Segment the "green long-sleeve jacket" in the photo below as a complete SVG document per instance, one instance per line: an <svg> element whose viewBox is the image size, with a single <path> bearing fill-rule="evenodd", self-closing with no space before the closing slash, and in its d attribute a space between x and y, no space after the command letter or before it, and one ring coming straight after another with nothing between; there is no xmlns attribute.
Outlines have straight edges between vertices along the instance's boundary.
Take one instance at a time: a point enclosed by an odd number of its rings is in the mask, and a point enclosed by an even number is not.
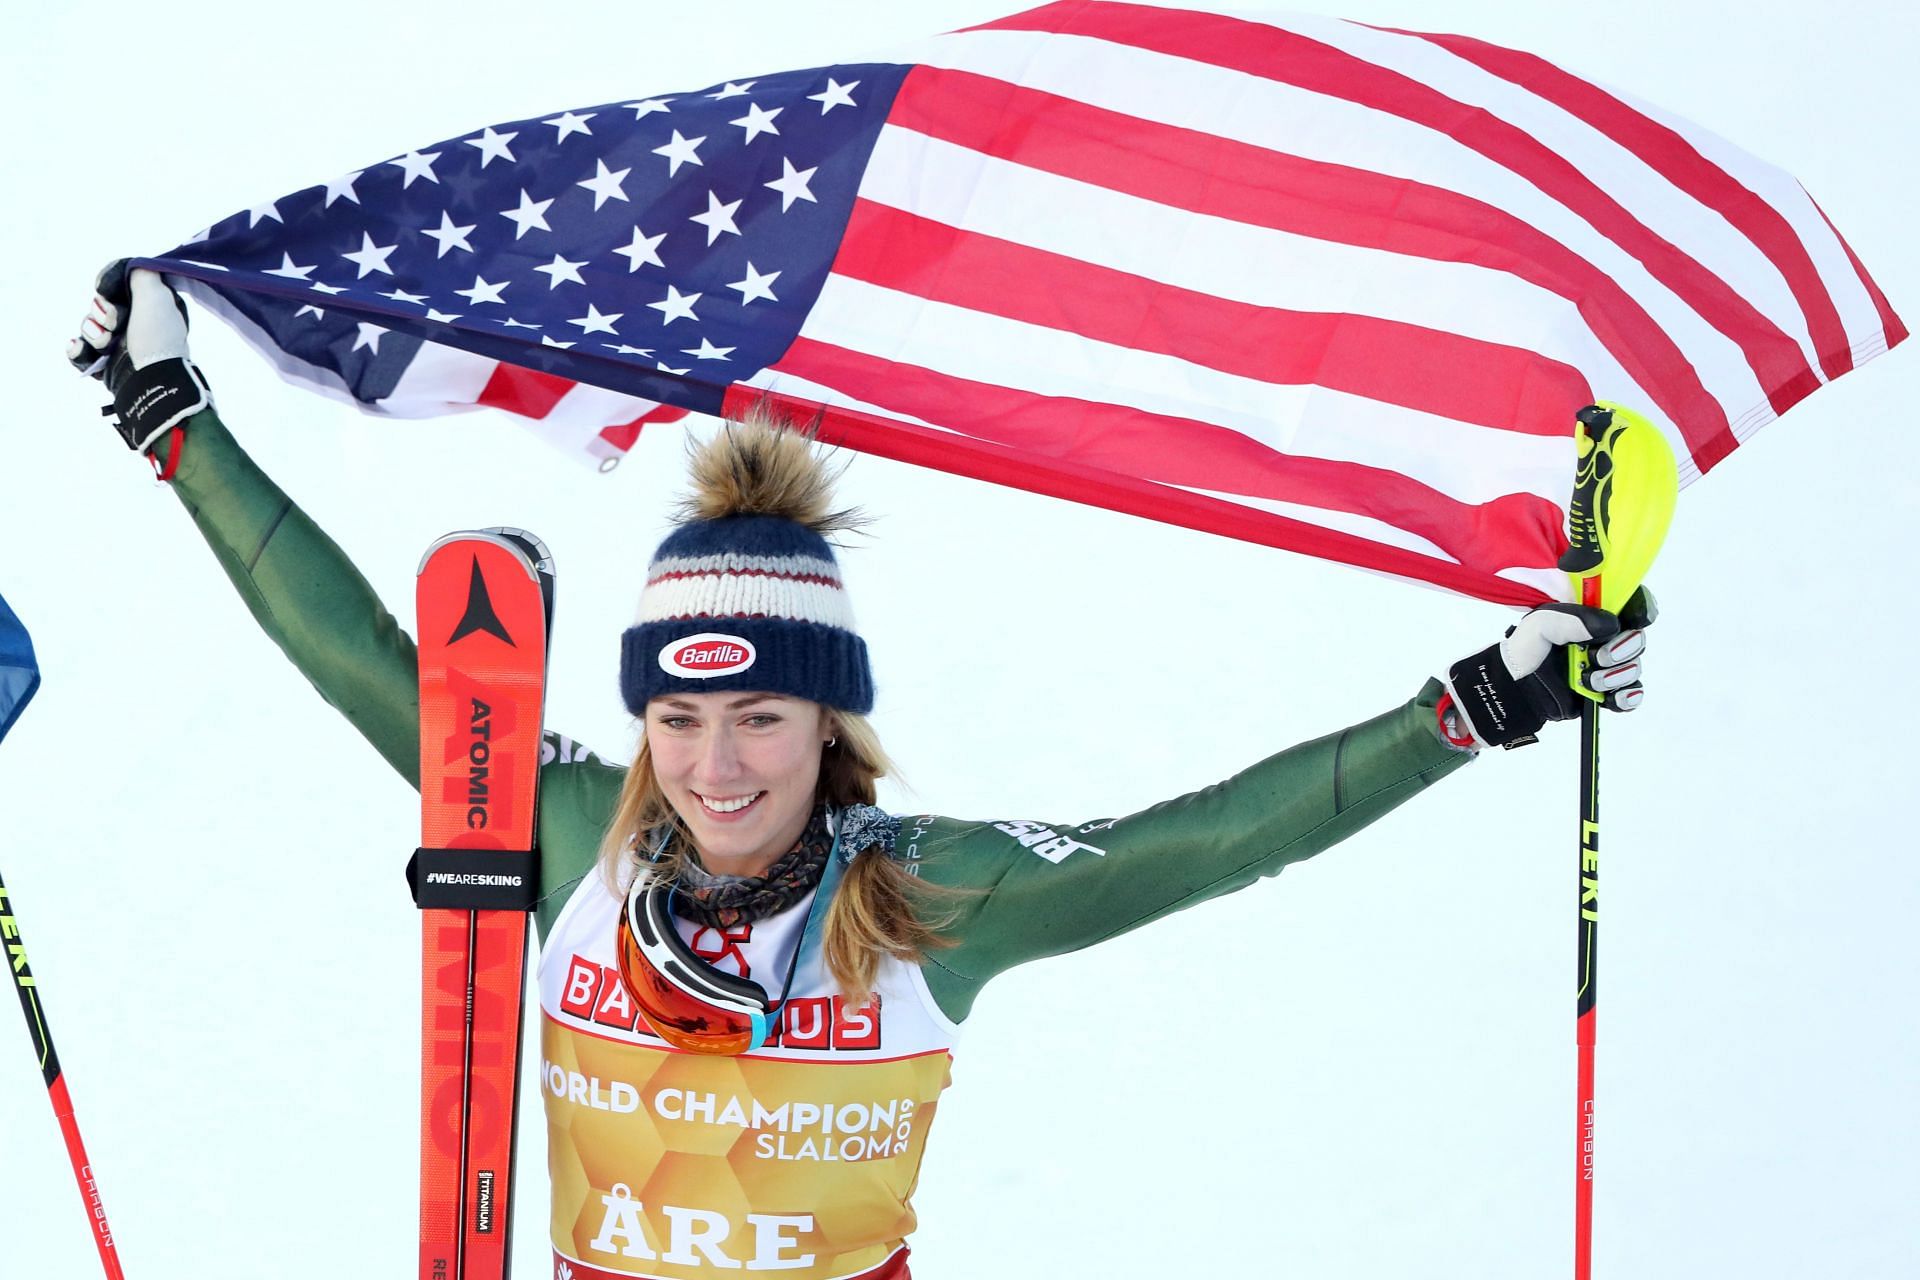
<svg viewBox="0 0 1920 1280"><path fill-rule="evenodd" d="M925 881L975 891L954 896L948 947L924 964L929 989L949 1018L963 1020L984 982L1018 963L1083 948L1195 903L1247 886L1344 839L1471 758L1446 746L1435 724L1436 681L1416 698L1380 716L1273 756L1220 783L1119 819L1087 823L969 821L933 816L905 819L895 855L915 859ZM396 770L417 788L418 708L415 646L345 555L244 452L211 410L192 419L173 486L256 619L327 701L341 711ZM544 936L574 887L590 873L625 770L585 754L545 765L541 775L539 928Z"/></svg>

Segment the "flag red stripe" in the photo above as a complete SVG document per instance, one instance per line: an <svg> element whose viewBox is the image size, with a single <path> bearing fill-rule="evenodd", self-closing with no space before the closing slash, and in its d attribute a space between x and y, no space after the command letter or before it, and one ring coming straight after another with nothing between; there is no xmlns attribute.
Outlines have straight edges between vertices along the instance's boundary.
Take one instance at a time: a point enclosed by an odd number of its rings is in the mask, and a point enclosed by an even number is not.
<svg viewBox="0 0 1920 1280"><path fill-rule="evenodd" d="M1809 200L1833 234L1848 258L1861 283L1868 293L1879 317L1885 338L1885 346L1890 349L1907 338L1908 331L1877 284L1868 273L1862 262L1816 201L1809 195Z"/></svg>
<svg viewBox="0 0 1920 1280"><path fill-rule="evenodd" d="M475 403L537 420L545 418L568 393L581 384L574 380L542 371L502 362L496 365ZM598 430L598 437L620 453L630 450L636 442L643 426L649 423L674 421L687 415L687 409L675 406L656 405L629 422L604 426Z"/></svg>
<svg viewBox="0 0 1920 1280"><path fill-rule="evenodd" d="M1428 583L1495 603L1529 607L1549 598L1532 587L1434 557L1272 513L1053 458L1038 466L1031 454L990 441L974 439L738 383L727 390L721 413L736 418L757 401L787 407L797 420L819 421L822 442L956 475Z"/></svg>
<svg viewBox="0 0 1920 1280"><path fill-rule="evenodd" d="M536 419L545 417L566 393L577 385L575 381L553 374L504 362L497 365L475 403Z"/></svg>
<svg viewBox="0 0 1920 1280"><path fill-rule="evenodd" d="M1803 314L1826 377L1835 378L1852 369L1851 344L1832 298L1811 257L1783 213L1698 152L1681 134L1633 109L1598 86L1570 74L1534 54L1500 48L1468 37L1382 28L1399 34L1429 41L1499 77L1557 105L1628 150L1693 199L1720 214L1768 258L1784 278Z"/></svg>
<svg viewBox="0 0 1920 1280"><path fill-rule="evenodd" d="M960 307L1178 359L1246 378L1282 385L1316 385L1461 421L1544 436L1569 437L1572 415L1595 398L1580 371L1527 350L1368 315L1290 311L1226 299L973 232L868 201L856 201L833 273Z"/></svg>
<svg viewBox="0 0 1920 1280"><path fill-rule="evenodd" d="M622 452L630 450L637 441L643 427L650 423L664 423L678 420L687 416L689 411L682 407L658 404L630 422L603 427L599 433L599 437Z"/></svg>
<svg viewBox="0 0 1920 1280"><path fill-rule="evenodd" d="M1410 78L1292 32L1251 21L1114 2L1090 6L1078 0L1065 1L986 24L984 28L1068 32L1200 62L1283 83L1394 115L1442 133L1526 179L1631 254L1700 316L1737 345L1778 413L1821 385L1796 343L1724 282L1651 231L1566 160L1517 127L1484 111L1471 109ZM1703 470L1737 445L1729 434L1694 451Z"/></svg>
<svg viewBox="0 0 1920 1280"><path fill-rule="evenodd" d="M1134 117L968 72L919 67L905 80L888 123L1043 171L1203 214L1358 247L1499 270L1566 299L1579 310L1594 335L1673 423L1686 425L1703 445L1728 429L1725 409L1705 388L1677 345L1634 298L1606 274L1546 234L1497 208L1450 191L1362 170L1313 160ZM1533 425L1530 414L1506 411L1521 429L1566 434L1567 415L1591 400L1549 406L1545 423Z"/></svg>
<svg viewBox="0 0 1920 1280"><path fill-rule="evenodd" d="M1040 466L1066 459L1083 467L1154 482L1231 493L1365 515L1426 539L1463 565L1489 576L1506 567L1551 565L1564 543L1562 509L1531 494L1509 494L1480 504L1457 501L1401 473L1360 464L1283 454L1236 432L1206 422L1062 397L1049 397L953 376L802 338L772 368L832 388L859 388L858 397L885 410L932 422L969 421L970 434L1019 449Z"/></svg>

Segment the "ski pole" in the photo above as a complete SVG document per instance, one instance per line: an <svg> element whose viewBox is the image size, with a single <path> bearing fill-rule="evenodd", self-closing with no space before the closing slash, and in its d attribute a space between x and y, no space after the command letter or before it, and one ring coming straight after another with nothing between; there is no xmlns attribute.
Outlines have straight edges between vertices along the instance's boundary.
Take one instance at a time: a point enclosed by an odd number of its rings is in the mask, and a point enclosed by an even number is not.
<svg viewBox="0 0 1920 1280"><path fill-rule="evenodd" d="M1558 564L1571 577L1577 601L1618 613L1638 589L1664 538L1677 497L1677 469L1671 449L1657 427L1633 412L1605 403L1587 406L1576 415L1577 470L1569 517L1570 546ZM1575 1280L1591 1279L1594 1158L1599 842L1599 713L1604 696L1589 689L1584 681L1590 655L1584 646L1569 646L1570 686L1582 695L1577 904L1576 1043L1577 1047Z"/></svg>
<svg viewBox="0 0 1920 1280"><path fill-rule="evenodd" d="M98 1186L77 1125L72 1104L16 920L13 913L4 881L0 881L0 934L31 1035L35 1041L45 1083L91 1223L94 1241L108 1280L123 1280L123 1273Z"/></svg>

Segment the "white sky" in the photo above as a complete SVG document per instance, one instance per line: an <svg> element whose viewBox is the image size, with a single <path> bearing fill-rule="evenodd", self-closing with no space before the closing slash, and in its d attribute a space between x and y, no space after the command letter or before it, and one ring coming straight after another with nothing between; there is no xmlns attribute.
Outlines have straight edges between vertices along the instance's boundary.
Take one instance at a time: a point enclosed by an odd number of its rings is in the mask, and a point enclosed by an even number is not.
<svg viewBox="0 0 1920 1280"><path fill-rule="evenodd" d="M1012 0L811 3L575 4L554 24L523 3L409 6L341 0L304 10L254 4L34 6L0 40L0 92L10 127L5 461L0 588L35 634L46 683L0 752L0 853L130 1277L407 1275L414 1237L417 927L399 875L417 829L416 799L259 635L173 499L117 443L58 352L106 258L165 248L212 217L409 147L497 120L849 57L1015 9ZM913 1268L919 1277L1204 1274L1533 1277L1565 1273L1571 1233L1574 731L1483 762L1311 865L1113 944L1003 977L971 1019L925 1163ZM1662 563L1647 709L1607 725L1597 1262L1602 1277L1920 1275L1920 1120L1915 1083L1911 686L1914 354L1901 349L1813 397L1685 495ZM1250 546L861 459L844 490L881 520L844 562L881 684L877 724L916 789L887 797L905 811L1079 820L1145 806L1400 702L1437 668L1497 637L1504 610ZM575 467L516 427L469 418L384 425L286 387L210 320L195 345L241 440L345 546L404 618L419 551L447 529L510 522L539 532L561 572L550 724L615 755L631 742L616 692L617 643L681 474L679 432L655 430L610 478ZM1342 16L1474 35L1543 54L1696 119L1799 176L1913 323L1920 319L1913 15L1880 3L1355 3ZM24 1031L0 1029L0 1275L85 1276L98 1267ZM545 1275L544 1137L532 1089L524 1102L520 1274Z"/></svg>

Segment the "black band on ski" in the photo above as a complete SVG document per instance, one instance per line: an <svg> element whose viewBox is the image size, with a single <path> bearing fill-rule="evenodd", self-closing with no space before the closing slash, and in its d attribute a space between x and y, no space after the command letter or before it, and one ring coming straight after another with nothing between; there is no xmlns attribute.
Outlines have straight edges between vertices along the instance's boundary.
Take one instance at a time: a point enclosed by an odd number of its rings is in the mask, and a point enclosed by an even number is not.
<svg viewBox="0 0 1920 1280"><path fill-rule="evenodd" d="M443 849L417 848L407 867L407 879L416 906L422 909L490 910L532 910L538 898L538 859L535 850Z"/></svg>

